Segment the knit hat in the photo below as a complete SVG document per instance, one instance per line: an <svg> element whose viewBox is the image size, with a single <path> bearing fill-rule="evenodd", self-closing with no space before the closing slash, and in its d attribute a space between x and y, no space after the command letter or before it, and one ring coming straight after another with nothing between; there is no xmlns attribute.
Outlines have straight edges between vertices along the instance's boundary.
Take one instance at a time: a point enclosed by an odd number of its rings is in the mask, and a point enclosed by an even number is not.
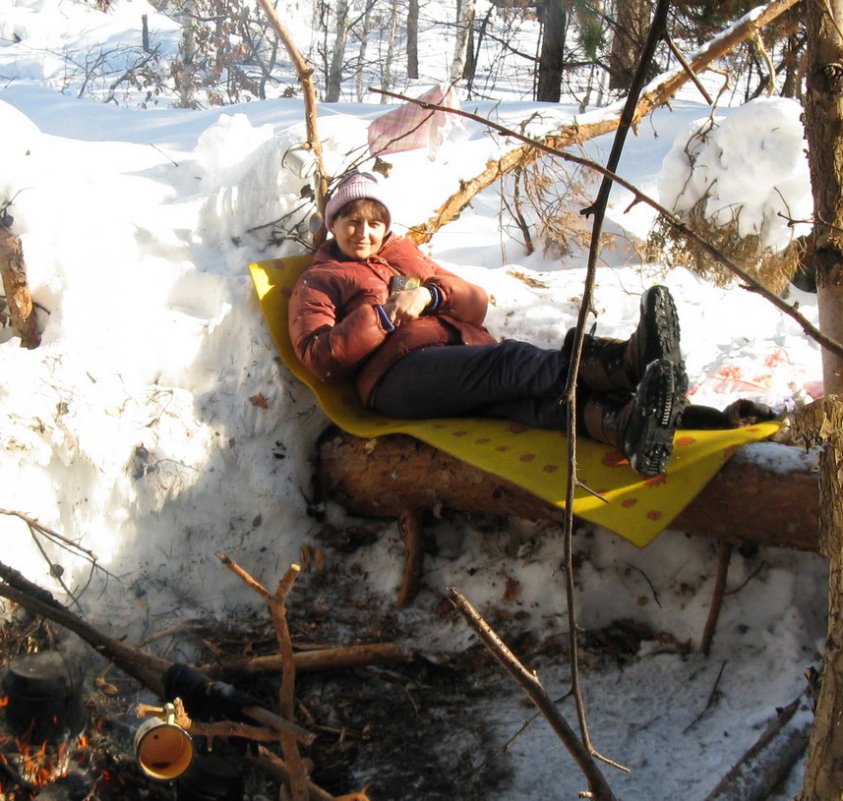
<svg viewBox="0 0 843 801"><path fill-rule="evenodd" d="M353 201L366 198L376 200L383 204L387 212L386 227L388 231L391 224L391 215L385 191L376 175L366 172L352 171L344 175L327 202L325 209L325 218L327 230L332 230L335 216L344 206Z"/></svg>

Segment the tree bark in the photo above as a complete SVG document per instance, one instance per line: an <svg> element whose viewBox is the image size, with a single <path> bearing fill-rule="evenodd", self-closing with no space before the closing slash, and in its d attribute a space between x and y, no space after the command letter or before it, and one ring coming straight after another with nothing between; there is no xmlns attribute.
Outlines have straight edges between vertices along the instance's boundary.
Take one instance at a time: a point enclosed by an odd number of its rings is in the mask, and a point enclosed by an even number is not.
<svg viewBox="0 0 843 801"><path fill-rule="evenodd" d="M364 68L367 62L367 56L372 23L372 18L373 2L366 2L363 14L362 27L360 35L360 40L355 79L357 102L363 103L368 88L368 80Z"/></svg>
<svg viewBox="0 0 843 801"><path fill-rule="evenodd" d="M435 511L444 507L472 513L561 521L564 512L517 486L463 462L407 435L390 435L368 440L331 429L319 444L319 478L324 494L354 514L382 518L397 518L409 511ZM749 543L817 552L819 546L817 532L818 487L816 473L809 458L785 473L766 468L763 460L753 460L754 445L747 445L732 458L684 511L671 523L669 528L734 544ZM781 450L783 464L794 464L801 447L771 444Z"/></svg>
<svg viewBox="0 0 843 801"><path fill-rule="evenodd" d="M405 546L405 556L402 582L398 595L397 604L399 608L405 608L417 596L423 570L423 515L415 510L404 510L398 517L398 524Z"/></svg>
<svg viewBox="0 0 843 801"><path fill-rule="evenodd" d="M393 0L390 4L389 18L387 40L387 53L386 57L381 64L382 86L388 89L393 86L393 65L395 57L396 43L399 27L399 16L401 12L399 5L399 0ZM382 102L386 102L386 98L382 98Z"/></svg>
<svg viewBox="0 0 843 801"><path fill-rule="evenodd" d="M195 91L196 87L196 54L197 49L196 40L196 17L195 0L187 0L184 5L181 16L183 31L180 47L181 61L177 75L176 88L178 92L180 108L191 109L196 107Z"/></svg>
<svg viewBox="0 0 843 801"><path fill-rule="evenodd" d="M411 662L414 656L397 643L374 643L339 647L321 648L297 651L294 655L295 668L297 672L314 672L344 670L373 665L395 664ZM201 665L197 667L199 671L211 677L228 678L235 676L254 676L278 671L281 666L281 657L277 654L270 654L245 658L227 659Z"/></svg>
<svg viewBox="0 0 843 801"><path fill-rule="evenodd" d="M629 90L637 65L640 52L646 39L650 13L646 3L641 0L617 0L616 5L617 10L609 64L609 88L616 90Z"/></svg>
<svg viewBox="0 0 843 801"><path fill-rule="evenodd" d="M21 344L28 349L36 348L40 343L40 337L37 330L37 321L28 286L22 247L19 237L0 222L0 273L10 314L11 324L21 337Z"/></svg>
<svg viewBox="0 0 843 801"><path fill-rule="evenodd" d="M797 21L793 19L794 15L790 12L786 17L790 29L782 53L782 70L784 77L781 88L781 95L803 102L803 89L805 69L805 61L804 57L806 45L804 37L804 27Z"/></svg>
<svg viewBox="0 0 843 801"><path fill-rule="evenodd" d="M843 65L843 0L827 0L823 3L809 3L806 8L808 55L805 99L805 129L809 147L809 162L814 202L814 263L817 283L820 326L823 333L838 339L843 333ZM843 358L823 349L823 370L826 398L809 409L814 418L805 428L806 441L824 441L820 473L821 549L829 560L828 611L828 632L819 692L801 795L801 801L839 801L843 784L843 487L843 405L839 393L843 392Z"/></svg>
<svg viewBox="0 0 843 801"><path fill-rule="evenodd" d="M407 77L410 79L418 79L419 75L418 56L418 32L419 10L419 0L409 0L409 5L406 32L407 38Z"/></svg>
<svg viewBox="0 0 843 801"><path fill-rule="evenodd" d="M843 484L843 397L830 395L809 407L798 421L799 430L805 437L807 444L825 443L820 456L819 505L822 512L819 535L821 553L829 559L828 614L826 648L802 791L800 801L839 801L843 784Z"/></svg>
<svg viewBox="0 0 843 801"><path fill-rule="evenodd" d="M342 71L348 33L348 5L347 0L339 0L336 6L336 21L334 45L327 78L325 102L332 103L339 102L342 82Z"/></svg>
<svg viewBox="0 0 843 801"><path fill-rule="evenodd" d="M564 62L565 33L567 21L567 15L561 0L546 0L541 4L542 14L542 43L539 61L536 100L559 103L561 96L561 90Z"/></svg>
<svg viewBox="0 0 843 801"><path fill-rule="evenodd" d="M829 0L824 3L809 3L806 7L808 34L808 64L805 101L805 129L809 147L809 160L814 200L814 253L821 330L835 338L843 337L843 203L843 31L843 0ZM824 351L823 358L825 393L843 392L843 358Z"/></svg>
<svg viewBox="0 0 843 801"><path fill-rule="evenodd" d="M460 0L457 7L456 30L456 39L450 73L450 82L457 85L464 77L466 65L470 30L475 16L476 0Z"/></svg>

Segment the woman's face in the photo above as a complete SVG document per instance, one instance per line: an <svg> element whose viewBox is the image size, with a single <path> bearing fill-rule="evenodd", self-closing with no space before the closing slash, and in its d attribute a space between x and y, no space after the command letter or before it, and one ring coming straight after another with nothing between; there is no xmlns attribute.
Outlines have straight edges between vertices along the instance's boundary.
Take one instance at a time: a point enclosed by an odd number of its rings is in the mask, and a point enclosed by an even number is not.
<svg viewBox="0 0 843 801"><path fill-rule="evenodd" d="M334 221L332 231L339 248L347 257L359 260L364 260L378 253L382 245L387 232L386 224L372 210L364 207L371 204L353 204L347 213L343 212Z"/></svg>

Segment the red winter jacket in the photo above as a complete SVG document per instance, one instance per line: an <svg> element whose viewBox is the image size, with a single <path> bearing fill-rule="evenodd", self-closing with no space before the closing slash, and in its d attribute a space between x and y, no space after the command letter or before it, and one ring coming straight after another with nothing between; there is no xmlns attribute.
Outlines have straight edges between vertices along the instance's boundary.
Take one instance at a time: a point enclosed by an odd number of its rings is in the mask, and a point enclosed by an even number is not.
<svg viewBox="0 0 843 801"><path fill-rule="evenodd" d="M497 341L482 325L487 310L487 296L485 291L437 265L408 240L390 235L377 255L362 262L346 258L331 239L318 249L311 264L297 281L289 303L289 330L293 347L300 361L324 383L353 376L363 403L370 406L377 382L392 365L408 352L422 347L455 344L491 344ZM390 294L389 283L396 274L420 278L423 285L434 285L439 292L439 303L435 311L400 326L391 332L387 330L376 307L386 302Z"/></svg>

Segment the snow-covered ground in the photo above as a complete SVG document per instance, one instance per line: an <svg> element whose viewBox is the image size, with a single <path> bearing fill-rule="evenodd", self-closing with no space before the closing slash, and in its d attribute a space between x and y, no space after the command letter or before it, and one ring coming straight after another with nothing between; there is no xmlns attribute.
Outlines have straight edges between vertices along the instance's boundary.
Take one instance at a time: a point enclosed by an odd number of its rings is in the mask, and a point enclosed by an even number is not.
<svg viewBox="0 0 843 801"><path fill-rule="evenodd" d="M96 579L82 599L88 618L140 637L181 618L232 617L257 601L214 555L222 550L271 587L322 526L306 514L315 439L326 423L308 392L279 365L245 267L251 261L299 252L294 242L277 243L282 218L299 207L302 181L280 165L286 150L304 139L303 108L299 100L280 99L201 111L115 107L62 94L25 60L45 43L25 38L0 48L6 76L12 62L21 68L0 92L0 197L23 244L29 282L43 328L41 347L26 351L6 328L0 340L0 509L26 514L95 553L110 580ZM771 716L803 690L805 666L818 663L824 637L825 564L815 556L771 551L733 557L724 607L710 658L696 653L711 599L716 561L714 545L669 530L642 551L604 530L578 532L578 618L583 629L598 629L620 619L635 619L692 646L690 655L649 643L633 664L585 677L593 737L601 750L634 770L608 777L621 798L703 797ZM758 398L782 411L822 394L819 350L794 322L755 294L710 286L690 272L639 259L653 216L642 203L628 211L629 193L615 190L596 294L599 333L624 337L636 324L640 291L656 281L670 285L679 308L694 400L721 407L738 397ZM436 658L463 648L472 640L465 625L428 612L452 585L482 610L508 612L540 638L565 632L560 534L513 521L492 532L455 519L436 524L439 553L427 555L424 592L401 616L407 645ZM437 262L488 288L493 300L487 323L495 334L557 347L575 318L586 255L577 245L564 255L541 247L528 256L512 225L502 226L500 193L493 187L427 246ZM757 222L774 240L782 202L794 219L807 217L811 202L797 109L789 101L762 100L745 109L720 109L722 135L705 157L708 183L716 182L723 203L744 202L744 222ZM460 123L440 148L390 155L392 207L398 230L424 221L436 206L507 144L475 123ZM686 183L673 142L710 113L690 91L668 109L658 110L628 143L618 173L655 198L670 198ZM496 794L501 800L571 797L584 783L547 727L538 722L502 757L514 774ZM76 588L87 580L87 565L64 549L34 539L19 516L0 516L3 561L59 595L40 547L65 568L64 581ZM318 123L329 171L335 174L365 149L367 125L385 111L382 105L322 105ZM379 539L347 556L328 550L327 560L358 568L368 591L390 610L400 578L401 537L387 524ZM79 51L106 34L91 24L74 28L70 4L5 2L0 10L21 17L37 11ZM577 106L520 103L476 107L511 125L537 111L551 123L573 118ZM503 692L488 710L505 740L530 713ZM566 666L542 674L552 694L565 692ZM793 289L803 314L817 324L816 298ZM107 22L111 36L134 4L118 1ZM603 162L612 138L589 142L585 154ZM343 510L329 505L326 519L340 528L347 522ZM566 197L573 219L591 197Z"/></svg>

